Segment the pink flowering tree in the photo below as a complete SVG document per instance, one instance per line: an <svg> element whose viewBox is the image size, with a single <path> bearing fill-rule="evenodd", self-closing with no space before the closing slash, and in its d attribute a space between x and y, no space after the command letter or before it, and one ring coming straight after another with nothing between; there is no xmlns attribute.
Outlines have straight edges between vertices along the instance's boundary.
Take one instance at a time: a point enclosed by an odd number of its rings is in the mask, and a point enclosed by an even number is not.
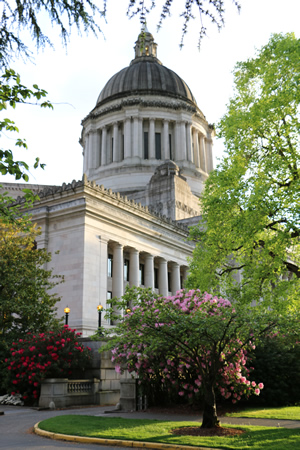
<svg viewBox="0 0 300 450"><path fill-rule="evenodd" d="M5 359L6 373L6 382L7 392L11 394L20 393L26 403L30 403L35 402L39 398L42 379L54 377L59 378L70 377L75 369L84 370L87 366L91 357L89 348L85 348L78 340L81 334L65 325L62 329L55 331L48 331L43 333L35 334L29 332L23 337L12 343L10 350L10 356Z"/></svg>
<svg viewBox="0 0 300 450"><path fill-rule="evenodd" d="M231 399L234 403L253 394L258 395L263 387L262 383L252 380L247 365L247 352L255 347L254 342L276 326L278 322L270 311L258 312L257 308L245 307L235 307L226 299L205 293L201 295L200 290L180 291L174 296L164 298L156 296L149 290L134 288L128 289L122 300L113 300L112 308L107 315L116 320L116 312L119 307L120 314L115 328L106 345L101 351L111 349L117 372L122 372L126 369L133 375L138 377L140 384L149 384L158 381L168 388L175 388L180 396L197 397L201 391L204 402L202 427L218 427L216 404L216 394L217 390L226 399Z"/></svg>

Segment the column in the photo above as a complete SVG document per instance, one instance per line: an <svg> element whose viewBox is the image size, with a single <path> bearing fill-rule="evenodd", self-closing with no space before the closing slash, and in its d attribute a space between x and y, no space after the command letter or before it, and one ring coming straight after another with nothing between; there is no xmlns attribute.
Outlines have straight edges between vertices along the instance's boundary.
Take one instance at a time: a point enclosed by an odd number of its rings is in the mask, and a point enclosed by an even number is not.
<svg viewBox="0 0 300 450"><path fill-rule="evenodd" d="M205 151L205 138L201 133L200 138L200 164L201 168L205 173L207 170L206 154Z"/></svg>
<svg viewBox="0 0 300 450"><path fill-rule="evenodd" d="M180 266L178 263L174 262L173 261L171 268L171 287L172 295L175 295L178 290L180 290L181 286L180 285Z"/></svg>
<svg viewBox="0 0 300 450"><path fill-rule="evenodd" d="M100 252L100 256L99 279L99 304L100 304L105 308L107 308L107 269L108 247L108 240L101 236L99 236ZM102 314L102 322L105 324L109 324L107 323L109 322L104 319L104 314Z"/></svg>
<svg viewBox="0 0 300 450"><path fill-rule="evenodd" d="M95 146L93 152L94 150L94 167L96 168L100 166L101 156L101 152L100 135L99 130L96 130L95 133L95 138L94 142Z"/></svg>
<svg viewBox="0 0 300 450"><path fill-rule="evenodd" d="M180 126L179 122L176 122L175 125L174 136L175 134L174 151L174 161L176 162L182 159L180 155L181 155L180 136Z"/></svg>
<svg viewBox="0 0 300 450"><path fill-rule="evenodd" d="M206 156L207 166L207 170L208 174L212 169L213 171L213 149L212 151L213 142L212 138L210 138L206 140Z"/></svg>
<svg viewBox="0 0 300 450"><path fill-rule="evenodd" d="M183 121L181 122L180 123L180 155L179 160L185 160L187 159L186 152L186 126L184 121Z"/></svg>
<svg viewBox="0 0 300 450"><path fill-rule="evenodd" d="M86 134L84 144L84 157L83 172L86 173L89 167L88 166L89 148L89 134Z"/></svg>
<svg viewBox="0 0 300 450"><path fill-rule="evenodd" d="M98 163L99 154L99 150L98 145L99 147L99 142L97 139L98 134L96 130L94 130L90 132L89 137L89 151L88 149L89 155L88 159L89 161L89 168L92 169L98 167L97 163Z"/></svg>
<svg viewBox="0 0 300 450"><path fill-rule="evenodd" d="M169 122L168 120L164 120L163 123L163 138L162 159L165 160L169 160L170 158L169 139Z"/></svg>
<svg viewBox="0 0 300 450"><path fill-rule="evenodd" d="M135 286L139 287L139 254L138 250L134 249L131 249L130 254L129 273L129 281L130 287Z"/></svg>
<svg viewBox="0 0 300 450"><path fill-rule="evenodd" d="M196 168L200 168L200 163L199 146L199 135L197 130L195 129L193 129L193 133L194 149L194 163Z"/></svg>
<svg viewBox="0 0 300 450"><path fill-rule="evenodd" d="M102 134L101 151L101 166L103 166L107 164L107 160L106 156L107 150L107 129L105 125L102 129Z"/></svg>
<svg viewBox="0 0 300 450"><path fill-rule="evenodd" d="M134 156L138 156L139 148L139 142L138 123L138 117L134 117L133 120L133 148L132 155Z"/></svg>
<svg viewBox="0 0 300 450"><path fill-rule="evenodd" d="M167 296L168 294L168 279L167 262L165 259L161 258L160 257L159 264L159 281L158 279L159 285L159 294L163 296Z"/></svg>
<svg viewBox="0 0 300 450"><path fill-rule="evenodd" d="M187 160L189 161L193 161L192 154L192 146L191 129L191 123L187 123L186 126L186 142L187 156Z"/></svg>
<svg viewBox="0 0 300 450"><path fill-rule="evenodd" d="M186 280L187 280L188 274L188 267L183 267L182 270L182 284L183 284L182 288L184 288Z"/></svg>
<svg viewBox="0 0 300 450"><path fill-rule="evenodd" d="M119 135L118 124L116 121L113 126L113 162L119 162L120 160L120 156L119 152L120 148L119 143Z"/></svg>
<svg viewBox="0 0 300 450"><path fill-rule="evenodd" d="M132 157L131 156L131 120L130 118L126 118L124 124L124 159Z"/></svg>
<svg viewBox="0 0 300 450"><path fill-rule="evenodd" d="M142 118L138 118L138 155L136 155L142 159L144 159L143 150L143 120Z"/></svg>
<svg viewBox="0 0 300 450"><path fill-rule="evenodd" d="M153 255L147 254L146 253L144 260L145 265L144 268L145 273L144 274L144 279L145 277L144 283L145 281L145 287L150 287L153 291L154 289L154 259Z"/></svg>
<svg viewBox="0 0 300 450"><path fill-rule="evenodd" d="M155 159L155 121L152 117L150 120L149 118L149 159Z"/></svg>
<svg viewBox="0 0 300 450"><path fill-rule="evenodd" d="M121 244L117 243L114 247L113 254L113 269L112 292L112 296L115 297L120 298L123 296L124 290L124 275L123 270L124 272L123 251L123 247Z"/></svg>

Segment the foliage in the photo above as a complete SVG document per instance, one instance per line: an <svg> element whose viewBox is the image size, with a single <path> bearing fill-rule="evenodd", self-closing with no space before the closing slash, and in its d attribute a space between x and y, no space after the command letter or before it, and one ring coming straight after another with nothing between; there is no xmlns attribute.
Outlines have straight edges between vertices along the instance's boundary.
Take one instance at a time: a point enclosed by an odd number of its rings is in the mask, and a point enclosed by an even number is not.
<svg viewBox="0 0 300 450"><path fill-rule="evenodd" d="M78 338L81 334L65 325L64 328L55 332L51 331L47 331L37 334L27 333L24 338L12 343L10 350L10 356L5 359L6 373L6 386L10 394L21 393L24 400L30 401L39 397L41 385L41 381L46 378L69 377L74 369L79 369L84 370L88 363L91 357L89 348L85 348L82 344L78 343Z"/></svg>
<svg viewBox="0 0 300 450"><path fill-rule="evenodd" d="M199 48L202 39L206 34L207 29L205 23L205 18L208 18L212 23L216 25L219 31L224 26L225 4L226 0L184 0L182 3L182 11L180 15L183 19L182 34L180 47L183 47L184 38L188 30L188 27L191 20L195 20L195 17L198 16L200 25L198 44ZM158 2L151 0L147 1L143 0L130 0L127 13L129 17L139 15L141 24L146 25L147 17L152 9L156 7ZM158 27L159 30L167 17L171 15L174 0L163 0L161 7L161 12ZM240 2L237 0L233 0L232 3L236 6L238 11L240 10Z"/></svg>
<svg viewBox="0 0 300 450"><path fill-rule="evenodd" d="M98 19L105 18L107 8L110 4L108 0L103 0L101 10L97 4L91 0L80 1L76 0L54 0L50 2L43 0L27 2L23 0L2 0L2 13L0 17L0 65L6 66L13 57L21 55L26 57L30 56L30 51L21 38L21 33L28 30L32 40L38 48L53 45L46 33L47 27L47 18L49 18L52 26L56 26L60 33L64 46L67 42L70 34L70 29L74 26L80 31L90 31L96 34L101 31ZM182 36L182 45L184 36L187 32L189 23L198 15L200 24L199 43L206 33L205 18L207 18L220 29L224 24L225 0L183 0L182 5L182 11L181 15L183 19ZM128 10L127 15L131 17L136 15L140 16L140 22L144 25L150 11L160 2L141 0L128 0ZM163 0L161 7L161 13L158 28L162 26L163 21L171 14L174 0ZM232 0L239 11L240 8L239 0Z"/></svg>
<svg viewBox="0 0 300 450"><path fill-rule="evenodd" d="M93 16L103 16L104 12L100 11L97 5L90 0L53 0L49 2L45 0L33 0L29 2L22 0L1 0L2 6L2 13L0 17L0 65L5 66L15 56L30 56L30 51L21 38L21 34L25 31L29 31L32 40L38 47L43 47L47 44L52 45L50 39L45 33L48 24L45 18L49 18L52 26L57 26L59 30L63 43L66 44L69 37L71 27L75 25L80 33L82 29L84 32L91 31L95 33L99 30L99 26ZM105 6L106 1L102 2Z"/></svg>
<svg viewBox="0 0 300 450"><path fill-rule="evenodd" d="M4 224L0 221L0 374L4 373L2 364L12 341L18 339L28 332L43 332L50 328L58 326L59 322L55 317L56 309L55 305L59 298L51 291L53 287L63 280L60 276L52 276L52 271L45 269L45 265L51 261L51 255L44 249L36 249L34 241L39 232L32 225L29 232L25 233L23 228L19 228L17 223L13 225Z"/></svg>
<svg viewBox="0 0 300 450"><path fill-rule="evenodd" d="M253 365L254 367L253 376L258 378L264 383L265 387L260 398L254 398L253 405L274 406L282 406L300 404L300 388L299 384L300 362L300 346L298 341L288 339L284 336L277 335L273 336L271 335L262 340L255 350L253 357Z"/></svg>
<svg viewBox="0 0 300 450"><path fill-rule="evenodd" d="M78 436L85 436L93 438L151 442L153 446L159 445L158 443L168 444L173 447L178 446L182 447L192 446L196 449L203 448L229 449L244 450L246 449L257 450L267 449L272 450L293 450L300 446L300 429L289 429L278 427L248 426L226 425L226 428L241 428L246 432L238 436L201 436L175 435L172 430L184 427L199 427L199 422L189 421L167 420L128 419L125 417L102 417L83 415L63 415L44 420L39 423L39 428L50 432Z"/></svg>
<svg viewBox="0 0 300 450"><path fill-rule="evenodd" d="M130 301L132 310L128 311L113 330L113 334L107 344L101 351L112 349L113 360L116 364L116 370L120 372L125 369L138 376L141 386L158 381L168 387L175 386L180 396L192 397L202 390L204 398L203 428L217 425L215 398L215 390L219 391L224 398L231 398L234 403L244 396L248 397L252 393L259 394L263 384L257 385L249 380L249 371L246 367L247 353L254 346L253 341L276 326L279 320L270 312L261 313L255 308L234 308L228 300L205 293L201 294L199 290L179 291L175 296L163 298L159 297L147 290L135 288L128 289L121 302L114 298L110 318L117 308L125 310Z"/></svg>
<svg viewBox="0 0 300 450"><path fill-rule="evenodd" d="M7 110L8 106L15 108L18 103L27 103L32 99L37 102L46 97L47 92L35 85L30 89L21 84L20 75L16 73L13 69L5 69L5 70L1 77L0 86L0 111ZM13 152L10 150L0 150L0 174L5 175L8 173L15 176L16 180L22 179L28 182L28 175L24 172L29 170L28 164L23 161L14 161L13 156ZM0 133L7 132L17 132L19 131L15 123L11 119L5 118L0 121ZM15 146L27 149L27 145L25 140L20 138L16 140ZM48 107L52 108L51 102L45 100L38 104L43 108ZM36 169L39 165L39 160L37 157L34 167ZM45 165L41 165L42 169Z"/></svg>
<svg viewBox="0 0 300 450"><path fill-rule="evenodd" d="M300 180L300 120L299 113L300 93L299 89L300 75L300 41L292 34L282 35L273 35L267 45L260 50L255 58L237 64L235 71L235 94L229 103L227 112L219 124L219 136L224 138L226 150L224 159L208 178L204 194L201 199L202 221L191 231L191 236L197 243L191 264L191 274L187 286L196 286L203 290L221 290L228 298L247 303L263 298L266 306L272 305L280 310L298 305L300 296L300 206L299 202Z"/></svg>
<svg viewBox="0 0 300 450"><path fill-rule="evenodd" d="M6 69L0 78L0 111L4 112L10 107L14 109L17 104L29 103L33 100L35 105L38 105L43 108L48 107L52 108L52 104L45 99L47 92L35 85L30 89L21 84L20 75L16 73L13 69ZM0 148L0 173L3 175L9 174L14 176L16 180L23 179L25 182L29 180L28 172L29 168L28 164L24 161L19 161L15 160L11 149L6 149ZM0 214L2 220L13 221L18 213L19 206L12 207L13 199L9 197L4 193L0 193ZM15 122L8 118L1 118L0 123L0 135L13 133L18 133L19 130ZM23 189L25 202L22 206L30 206L32 202L37 198L30 189ZM15 141L15 147L27 150L27 145L26 140L18 138ZM35 169L39 167L44 168L45 165L40 163L39 158L36 158L34 166Z"/></svg>

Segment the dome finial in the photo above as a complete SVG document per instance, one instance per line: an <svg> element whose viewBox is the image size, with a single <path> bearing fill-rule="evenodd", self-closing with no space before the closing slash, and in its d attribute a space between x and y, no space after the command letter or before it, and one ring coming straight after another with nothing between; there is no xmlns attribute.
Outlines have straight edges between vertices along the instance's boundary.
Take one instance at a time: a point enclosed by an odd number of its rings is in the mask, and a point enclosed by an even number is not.
<svg viewBox="0 0 300 450"><path fill-rule="evenodd" d="M135 44L135 59L139 58L140 57L145 57L145 56L157 58L157 45L154 41L153 35L148 31L146 22L145 22L142 27L141 31Z"/></svg>

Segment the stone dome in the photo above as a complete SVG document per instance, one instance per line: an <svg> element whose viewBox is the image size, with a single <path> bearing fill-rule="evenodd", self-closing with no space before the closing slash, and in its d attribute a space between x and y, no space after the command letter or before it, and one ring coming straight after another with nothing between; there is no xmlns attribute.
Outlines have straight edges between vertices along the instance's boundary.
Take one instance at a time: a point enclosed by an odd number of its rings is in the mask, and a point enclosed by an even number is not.
<svg viewBox="0 0 300 450"><path fill-rule="evenodd" d="M158 95L167 97L171 97L184 100L196 105L196 101L191 91L183 79L170 69L162 65L156 56L156 50L157 46L154 41L152 34L147 31L142 31L139 36L135 46L135 59L131 61L130 65L117 73L108 81L102 90L97 101L97 106L109 101L131 95Z"/></svg>

